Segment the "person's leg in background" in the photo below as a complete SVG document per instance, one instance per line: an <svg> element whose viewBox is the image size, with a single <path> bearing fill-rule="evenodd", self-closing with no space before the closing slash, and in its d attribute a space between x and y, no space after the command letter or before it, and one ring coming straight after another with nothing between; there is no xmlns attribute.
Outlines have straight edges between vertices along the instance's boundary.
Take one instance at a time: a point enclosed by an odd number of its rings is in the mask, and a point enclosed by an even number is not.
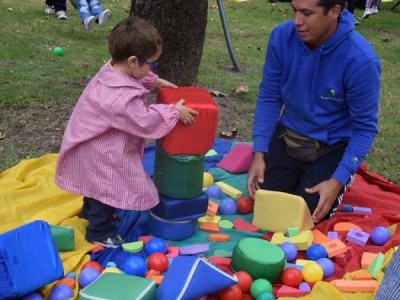
<svg viewBox="0 0 400 300"><path fill-rule="evenodd" d="M380 4L380 0L367 0L366 2L364 14L363 13L362 19L366 19L370 16L378 13L378 8Z"/></svg>
<svg viewBox="0 0 400 300"><path fill-rule="evenodd" d="M355 17L354 12L355 12L356 0L347 0L347 10L353 15L354 19L354 23L355 25L359 25L359 22L357 18Z"/></svg>
<svg viewBox="0 0 400 300"><path fill-rule="evenodd" d="M95 22L96 18L92 16L89 4L90 3L86 0L77 0L76 5L77 3L77 8L80 19L83 25L87 31L91 31Z"/></svg>
<svg viewBox="0 0 400 300"><path fill-rule="evenodd" d="M108 22L111 17L111 11L109 10L104 10L100 2L100 0L89 0L89 7L92 15L96 18L96 22L101 26L105 26Z"/></svg>
<svg viewBox="0 0 400 300"><path fill-rule="evenodd" d="M57 17L59 20L67 20L66 10L67 12L66 0L53 0L54 5L54 9Z"/></svg>
<svg viewBox="0 0 400 300"><path fill-rule="evenodd" d="M44 11L45 11L46 14L51 14L55 13L54 5L53 0L46 0L45 2L46 6Z"/></svg>

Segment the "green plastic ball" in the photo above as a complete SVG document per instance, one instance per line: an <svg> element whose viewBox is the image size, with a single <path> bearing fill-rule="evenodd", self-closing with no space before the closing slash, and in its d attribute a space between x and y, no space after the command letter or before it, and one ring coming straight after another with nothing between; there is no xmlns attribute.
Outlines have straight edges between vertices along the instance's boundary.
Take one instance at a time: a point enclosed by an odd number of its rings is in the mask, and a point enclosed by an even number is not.
<svg viewBox="0 0 400 300"><path fill-rule="evenodd" d="M64 55L64 52L62 48L58 47L54 47L52 50L52 52L55 56L59 56L60 57Z"/></svg>
<svg viewBox="0 0 400 300"><path fill-rule="evenodd" d="M259 279L254 280L250 287L250 293L253 298L257 298L261 293L266 292L271 292L272 294L273 288L272 290L272 285L267 279L261 278L257 278Z"/></svg>

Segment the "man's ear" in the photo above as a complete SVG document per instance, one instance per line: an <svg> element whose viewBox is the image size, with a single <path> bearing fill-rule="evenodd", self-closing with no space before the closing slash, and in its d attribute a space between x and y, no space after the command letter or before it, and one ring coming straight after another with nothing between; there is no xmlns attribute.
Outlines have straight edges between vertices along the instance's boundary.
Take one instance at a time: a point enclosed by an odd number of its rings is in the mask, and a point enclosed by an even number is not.
<svg viewBox="0 0 400 300"><path fill-rule="evenodd" d="M330 17L335 18L333 19L337 19L339 16L342 10L341 6L338 4L334 6L329 10L329 13Z"/></svg>

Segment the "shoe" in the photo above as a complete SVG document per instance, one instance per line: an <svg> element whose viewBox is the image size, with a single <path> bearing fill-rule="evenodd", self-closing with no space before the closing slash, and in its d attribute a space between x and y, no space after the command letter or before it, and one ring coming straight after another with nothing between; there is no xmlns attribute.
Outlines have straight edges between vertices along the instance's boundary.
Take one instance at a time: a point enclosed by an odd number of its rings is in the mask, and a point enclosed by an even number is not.
<svg viewBox="0 0 400 300"><path fill-rule="evenodd" d="M378 12L378 7L376 6L374 6L370 9L371 15L379 13Z"/></svg>
<svg viewBox="0 0 400 300"><path fill-rule="evenodd" d="M56 11L57 19L62 20L67 20L67 16L65 11L63 10L58 11L57 12Z"/></svg>
<svg viewBox="0 0 400 300"><path fill-rule="evenodd" d="M90 241L93 243L109 248L116 248L125 243L125 241L119 234L113 237L110 237L104 240L100 241Z"/></svg>
<svg viewBox="0 0 400 300"><path fill-rule="evenodd" d="M91 17L86 18L83 23L83 24L85 28L88 32L92 30L93 28L93 26L95 22L95 17L93 16L89 16Z"/></svg>
<svg viewBox="0 0 400 300"><path fill-rule="evenodd" d="M354 25L359 25L360 23L358 19L354 16L353 17L354 21Z"/></svg>
<svg viewBox="0 0 400 300"><path fill-rule="evenodd" d="M371 8L366 8L362 17L362 19L367 19L371 14L372 16Z"/></svg>
<svg viewBox="0 0 400 300"><path fill-rule="evenodd" d="M111 12L110 10L106 10L104 11L98 16L98 20L99 26L103 27L107 24L111 17Z"/></svg>
<svg viewBox="0 0 400 300"><path fill-rule="evenodd" d="M45 8L44 12L47 14L54 14L55 12L54 6L49 6L48 4Z"/></svg>

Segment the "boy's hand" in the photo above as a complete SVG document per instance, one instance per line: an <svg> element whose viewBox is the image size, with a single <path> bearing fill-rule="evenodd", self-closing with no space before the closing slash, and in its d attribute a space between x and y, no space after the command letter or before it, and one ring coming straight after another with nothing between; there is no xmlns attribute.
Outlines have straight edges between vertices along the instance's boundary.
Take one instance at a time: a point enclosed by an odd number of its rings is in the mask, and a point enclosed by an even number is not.
<svg viewBox="0 0 400 300"><path fill-rule="evenodd" d="M190 108L184 106L185 99L180 99L175 105L179 112L179 120L185 124L191 124L195 122L195 120L194 115L198 115L198 112Z"/></svg>
<svg viewBox="0 0 400 300"><path fill-rule="evenodd" d="M156 83L156 87L158 88L162 87L166 87L177 88L177 85L174 84L166 80L161 78L157 78Z"/></svg>

